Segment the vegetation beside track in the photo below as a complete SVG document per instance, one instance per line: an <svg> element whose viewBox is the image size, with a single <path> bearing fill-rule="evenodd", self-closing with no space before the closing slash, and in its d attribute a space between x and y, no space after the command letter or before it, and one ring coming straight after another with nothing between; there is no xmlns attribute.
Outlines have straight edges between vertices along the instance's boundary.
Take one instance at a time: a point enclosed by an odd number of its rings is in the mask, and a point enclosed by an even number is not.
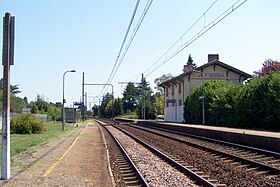
<svg viewBox="0 0 280 187"><path fill-rule="evenodd" d="M65 131L61 131L61 123L59 122L50 122L46 124L47 126L47 130L45 133L37 134L11 134L11 142L10 146L11 152L10 150L11 157L12 157L32 147L40 144L44 142L45 141L62 136L66 132L72 130L76 127L71 124L67 125L66 126ZM2 151L2 137L0 140L0 148ZM0 164L2 161L2 154L0 154Z"/></svg>

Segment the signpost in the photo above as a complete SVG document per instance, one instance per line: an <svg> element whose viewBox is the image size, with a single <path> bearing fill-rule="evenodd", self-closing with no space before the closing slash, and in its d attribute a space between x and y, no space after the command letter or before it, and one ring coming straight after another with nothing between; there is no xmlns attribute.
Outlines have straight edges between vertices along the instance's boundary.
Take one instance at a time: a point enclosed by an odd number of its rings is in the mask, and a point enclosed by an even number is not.
<svg viewBox="0 0 280 187"><path fill-rule="evenodd" d="M14 65L14 44L15 18L11 16L11 14L10 13L6 13L4 18L3 19L3 52L2 56L3 74L3 90L2 123L2 162L1 175L1 179L5 180L10 178L10 65Z"/></svg>

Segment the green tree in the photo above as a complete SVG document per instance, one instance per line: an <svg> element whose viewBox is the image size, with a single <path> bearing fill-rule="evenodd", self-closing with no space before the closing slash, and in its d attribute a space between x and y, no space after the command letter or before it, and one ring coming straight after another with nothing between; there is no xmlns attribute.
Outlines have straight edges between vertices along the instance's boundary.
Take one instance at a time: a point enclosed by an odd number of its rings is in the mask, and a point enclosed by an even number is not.
<svg viewBox="0 0 280 187"><path fill-rule="evenodd" d="M190 65L191 65L193 69L197 68L197 66L194 62L192 56L191 58L191 54L189 54L187 63L185 64Z"/></svg>
<svg viewBox="0 0 280 187"><path fill-rule="evenodd" d="M148 119L154 119L156 118L156 114L155 109L153 105L152 96L153 91L152 90L149 86L149 83L144 78L143 83L144 96L145 110L145 118ZM137 113L139 118L142 118L142 107L143 105L142 98L139 99L141 99L138 106L138 110ZM142 85L138 88L142 90Z"/></svg>
<svg viewBox="0 0 280 187"><path fill-rule="evenodd" d="M130 83L132 82L128 83L123 93L123 109L125 113L130 112L128 111L132 112L136 111L137 108L140 101L139 102L140 97L139 96L141 92L141 90L140 88L135 86L134 83Z"/></svg>
<svg viewBox="0 0 280 187"><path fill-rule="evenodd" d="M239 86L236 86L229 84L225 81L208 81L204 84L205 106L205 118L206 124L219 125L233 126L237 123L233 120L235 119L235 105L237 101L237 95L239 91ZM184 118L187 123L197 123L201 124L202 120L202 104L199 98L202 93L202 86L200 85L195 89L191 91L185 102L184 111Z"/></svg>
<svg viewBox="0 0 280 187"><path fill-rule="evenodd" d="M22 112L22 109L26 107L26 105L24 101L24 100L19 97L15 96L14 94L10 94L10 111L13 112L18 112L18 113ZM2 110L3 93L3 90L0 90L0 110Z"/></svg>
<svg viewBox="0 0 280 187"><path fill-rule="evenodd" d="M98 116L99 114L99 106L95 104L92 108L93 114L93 116Z"/></svg>
<svg viewBox="0 0 280 187"><path fill-rule="evenodd" d="M237 110L237 114L239 121L238 125L247 128L274 129L280 129L280 114L279 116L280 110L280 72L274 72L276 73L271 73L264 76L256 77L252 79L249 84L245 85L241 91L239 92L237 105L236 106Z"/></svg>
<svg viewBox="0 0 280 187"><path fill-rule="evenodd" d="M101 102L100 111L100 116L103 117L112 117L112 94L106 93L105 97L104 95L102 100Z"/></svg>
<svg viewBox="0 0 280 187"><path fill-rule="evenodd" d="M164 91L163 88L159 86L159 85L168 80L173 78L172 74L168 73L169 74L164 74L161 76L155 79L154 82L157 86L155 88L162 96Z"/></svg>
<svg viewBox="0 0 280 187"><path fill-rule="evenodd" d="M58 102L59 103L49 103L46 101L45 100L43 95L37 95L35 101L30 102L29 106L31 109L31 113L40 114L47 114L48 116L48 120L53 120L51 121L60 120L62 104Z"/></svg>
<svg viewBox="0 0 280 187"><path fill-rule="evenodd" d="M119 116L123 114L123 108L122 99L118 98L114 100L114 116Z"/></svg>
<svg viewBox="0 0 280 187"><path fill-rule="evenodd" d="M157 115L163 115L164 113L164 96L162 95L158 92L156 93L152 96L153 106L155 109L157 113Z"/></svg>
<svg viewBox="0 0 280 187"><path fill-rule="evenodd" d="M19 93L21 93L21 92L18 87L18 83L17 85L10 85L10 93L15 95ZM4 87L3 83L3 79L4 78L0 79L0 90L3 90L3 85Z"/></svg>

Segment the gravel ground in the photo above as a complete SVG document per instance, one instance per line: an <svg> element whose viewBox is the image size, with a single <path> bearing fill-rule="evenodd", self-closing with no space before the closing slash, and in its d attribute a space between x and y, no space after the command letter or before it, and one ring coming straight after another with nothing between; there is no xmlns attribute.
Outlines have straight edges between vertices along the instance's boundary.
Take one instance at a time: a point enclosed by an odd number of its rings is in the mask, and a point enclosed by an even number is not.
<svg viewBox="0 0 280 187"><path fill-rule="evenodd" d="M97 125L83 125L77 129L76 127L73 131L65 132L62 137L45 142L26 151L12 158L11 177L9 181L0 181L0 186L6 186L21 187L26 186L30 187L47 186L91 186L109 187L113 186L111 176L109 176L108 163L106 151L106 148L102 134ZM47 176L43 177L53 164L58 161L59 161L57 165L54 168ZM70 150L71 144L73 146ZM76 140L75 144L72 143Z"/></svg>
<svg viewBox="0 0 280 187"><path fill-rule="evenodd" d="M219 180L220 183L227 184L227 186L280 186L279 180L275 179L268 179L266 175L261 174L257 174L253 169L252 171L246 170L249 168L241 168L237 167L230 162L223 162L220 158L213 155L209 153L200 151L197 149L178 142L149 133L124 125L122 127L144 141L164 151L165 153L175 155L182 160L196 168L198 168L202 171L208 174L212 177ZM172 136L177 136L176 134Z"/></svg>
<svg viewBox="0 0 280 187"><path fill-rule="evenodd" d="M127 136L112 127L109 127L110 132L121 142L130 156L135 160L137 160L136 164L138 168L149 184L151 186L161 187L174 186L182 187L185 186L198 186L192 182L189 178L172 167L165 162L160 159L148 150Z"/></svg>

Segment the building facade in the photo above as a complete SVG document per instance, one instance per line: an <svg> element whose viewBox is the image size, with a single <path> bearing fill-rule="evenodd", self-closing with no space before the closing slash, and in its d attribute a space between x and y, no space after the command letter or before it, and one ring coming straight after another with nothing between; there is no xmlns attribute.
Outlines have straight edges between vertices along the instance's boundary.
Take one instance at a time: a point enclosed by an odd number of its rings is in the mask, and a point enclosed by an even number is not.
<svg viewBox="0 0 280 187"><path fill-rule="evenodd" d="M224 80L232 84L241 84L252 76L248 74L231 66L219 61L219 54L208 54L208 63L194 69L193 70L191 65L184 65L183 73L178 76L171 79L165 82L160 85L164 88L164 98L165 102L164 113L164 120L170 122L184 122L184 111L183 109L185 100L189 94L191 90L202 84L204 82L212 80Z"/></svg>

